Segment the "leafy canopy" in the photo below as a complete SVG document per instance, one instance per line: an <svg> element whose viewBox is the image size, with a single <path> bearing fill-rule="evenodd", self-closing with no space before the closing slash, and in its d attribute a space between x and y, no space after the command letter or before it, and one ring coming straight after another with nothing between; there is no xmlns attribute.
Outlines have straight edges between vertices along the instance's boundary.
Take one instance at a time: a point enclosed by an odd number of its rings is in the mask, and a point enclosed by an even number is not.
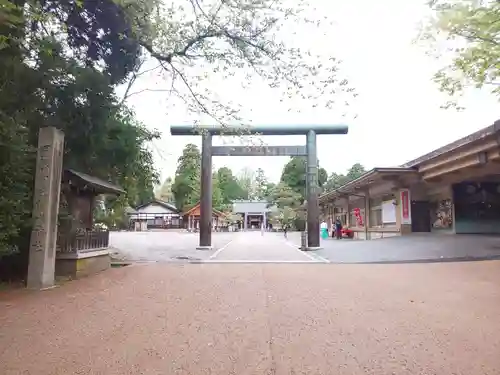
<svg viewBox="0 0 500 375"><path fill-rule="evenodd" d="M293 43L294 36L298 36L301 24L313 30L325 18L311 18L306 15L313 6L304 0L289 1L281 0L143 0L139 2L130 0L114 0L125 9L133 8L134 12L127 12L133 25L134 38L158 64L158 68L170 82L168 91L182 100L192 112L206 114L221 123L242 119L238 112L244 103L221 101L214 86L209 80L232 80L246 87L256 81L260 81L281 92L283 98L298 97L311 102L311 106L324 105L331 108L340 92L353 93L347 81L338 74L339 62L335 57L320 56Z"/></svg>
<svg viewBox="0 0 500 375"><path fill-rule="evenodd" d="M128 205L136 205L151 198L157 177L148 143L159 137L157 132L147 130L126 107L121 106L114 92L115 84L122 81L129 72L135 68L137 55L124 45L130 41L119 41L117 23L127 24L124 13L114 8L113 1L57 1L0 0L0 133L0 249L0 253L18 249L27 250L31 225L32 195L38 130L45 126L56 126L65 132L64 166L86 172L124 187L128 194L108 202L108 206L119 213Z"/></svg>
<svg viewBox="0 0 500 375"><path fill-rule="evenodd" d="M246 193L230 169L226 167L222 167L217 170L217 176L218 186L221 191L222 198L223 204L227 205L231 204L234 200L238 200L245 199L247 195Z"/></svg>
<svg viewBox="0 0 500 375"><path fill-rule="evenodd" d="M177 167L176 173L172 187L172 191L177 208L184 211L191 206L197 203L200 198L201 159L200 149L195 144L188 144L185 147L181 156L179 157Z"/></svg>
<svg viewBox="0 0 500 375"><path fill-rule="evenodd" d="M337 189L351 181L356 179L363 175L366 171L363 165L359 163L355 163L348 171L346 175L342 174L338 174L334 172L329 176L324 186L324 191L326 192L331 191Z"/></svg>
<svg viewBox="0 0 500 375"><path fill-rule="evenodd" d="M282 172L281 181L291 188L298 194L302 197L302 202L306 197L306 184L307 174L306 176L307 168L307 161L305 157L301 156L295 156L290 158L289 162L285 166ZM318 167L318 185L321 190L322 187L327 179L327 173L324 168Z"/></svg>
<svg viewBox="0 0 500 375"><path fill-rule="evenodd" d="M462 94L469 87L483 88L488 87L494 95L500 95L500 2L496 1L462 0L434 0L429 3L434 11L422 35L422 39L436 45L443 41L447 47L447 51L452 57L448 65L437 72L434 77L441 90L456 98ZM454 99L446 105L460 108Z"/></svg>

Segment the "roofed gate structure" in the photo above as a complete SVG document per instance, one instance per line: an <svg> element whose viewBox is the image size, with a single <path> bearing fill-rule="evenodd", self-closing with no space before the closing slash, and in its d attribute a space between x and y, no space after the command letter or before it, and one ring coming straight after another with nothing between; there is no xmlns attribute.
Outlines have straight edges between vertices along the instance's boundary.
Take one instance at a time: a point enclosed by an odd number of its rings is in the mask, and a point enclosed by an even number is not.
<svg viewBox="0 0 500 375"><path fill-rule="evenodd" d="M307 250L320 249L318 189L318 163L316 145L316 136L323 134L347 134L349 128L345 125L310 125L299 124L295 125L239 126L205 125L174 125L170 127L172 136L202 135L201 188L200 236L198 249L212 249L211 233L212 227L211 221L212 205L212 156L305 156L307 160L306 196L307 204ZM226 136L259 135L306 135L306 145L292 146L247 147L243 146L212 146L212 139L213 135Z"/></svg>
<svg viewBox="0 0 500 375"><path fill-rule="evenodd" d="M253 229L260 229L262 225L266 228L267 226L267 216L270 211L267 201L238 200L233 202L233 213L241 215L243 219L242 230Z"/></svg>

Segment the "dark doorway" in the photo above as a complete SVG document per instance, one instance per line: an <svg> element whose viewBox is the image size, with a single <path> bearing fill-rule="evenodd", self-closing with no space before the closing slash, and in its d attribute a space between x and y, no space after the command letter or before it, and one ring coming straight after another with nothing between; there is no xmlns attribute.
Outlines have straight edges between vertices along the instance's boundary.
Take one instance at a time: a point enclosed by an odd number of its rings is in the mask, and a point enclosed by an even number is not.
<svg viewBox="0 0 500 375"><path fill-rule="evenodd" d="M431 232L430 211L430 205L428 201L411 201L411 224L412 232Z"/></svg>
<svg viewBox="0 0 500 375"><path fill-rule="evenodd" d="M455 232L462 234L496 234L500 233L500 184L497 182L464 182L453 185L453 196L455 207Z"/></svg>

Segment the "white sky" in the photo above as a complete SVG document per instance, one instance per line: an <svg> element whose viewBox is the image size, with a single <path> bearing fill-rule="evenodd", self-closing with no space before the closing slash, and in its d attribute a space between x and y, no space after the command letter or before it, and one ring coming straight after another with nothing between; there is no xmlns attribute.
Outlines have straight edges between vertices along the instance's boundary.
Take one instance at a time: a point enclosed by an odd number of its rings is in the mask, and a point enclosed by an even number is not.
<svg viewBox="0 0 500 375"><path fill-rule="evenodd" d="M329 172L344 173L352 164L359 162L367 168L398 165L491 124L500 117L498 101L485 90L472 92L462 103L467 109L462 112L439 109L448 100L431 80L432 75L440 66L440 62L427 57L423 49L411 43L418 31L419 23L428 11L424 1L416 0L313 0L318 5L317 14L327 15L334 23L334 27L326 24L318 35L304 29L303 37L290 42L326 56L334 56L342 60L342 74L347 76L359 95L351 104L347 116L343 117L344 109L328 110L320 107L312 108L310 102L297 103L302 112L291 111L279 101L279 94L258 84L247 90L240 89L240 82L220 81L216 85L221 96L246 105L251 111L247 112L253 123L266 124L309 123L347 123L350 127L349 134L344 136L318 136L318 153L320 164ZM130 97L128 103L133 106L139 119L149 127L158 129L164 135L154 146L157 166L163 179L175 173L177 159L186 143L201 144L199 137L172 137L169 133L169 125L187 123L196 115L188 114L185 107L172 101L165 92L145 92ZM245 167L263 168L269 180L278 180L283 166L289 158L271 157L217 157L213 159L214 167L228 166L236 173ZM305 137L264 137L266 144L305 144ZM142 79L133 89L154 88L162 77L150 76Z"/></svg>

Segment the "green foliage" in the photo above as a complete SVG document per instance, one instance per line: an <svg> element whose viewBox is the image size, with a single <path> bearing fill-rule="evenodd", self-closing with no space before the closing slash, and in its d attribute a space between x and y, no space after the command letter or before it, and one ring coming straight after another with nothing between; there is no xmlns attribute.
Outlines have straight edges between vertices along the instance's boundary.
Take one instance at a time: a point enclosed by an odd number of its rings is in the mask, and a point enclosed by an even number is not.
<svg viewBox="0 0 500 375"><path fill-rule="evenodd" d="M356 179L363 175L366 171L363 165L359 163L355 163L348 171L346 175L340 174L335 173L335 172L330 175L324 186L324 191L326 192L331 191L337 189L351 181Z"/></svg>
<svg viewBox="0 0 500 375"><path fill-rule="evenodd" d="M307 161L305 157L299 156L293 156L290 160L285 166L282 173L281 181L291 188L291 189L302 197L302 202L306 196L306 169ZM320 167L318 169L318 183L320 190L327 179L327 171Z"/></svg>
<svg viewBox="0 0 500 375"><path fill-rule="evenodd" d="M271 217L271 221L274 223L279 223L283 228L285 225L289 228L291 228L294 224L297 217L297 211L290 207L284 207L273 213Z"/></svg>
<svg viewBox="0 0 500 375"><path fill-rule="evenodd" d="M177 209L184 211L198 202L200 198L201 159L200 149L195 144L188 144L185 147L181 156L179 157L177 167L176 173L172 187L172 191Z"/></svg>
<svg viewBox="0 0 500 375"><path fill-rule="evenodd" d="M0 257L18 250L20 235L29 232L31 217L32 188L33 178L34 149L30 147L27 138L27 132L24 126L16 126L15 120L0 112Z"/></svg>
<svg viewBox="0 0 500 375"><path fill-rule="evenodd" d="M167 177L164 182L159 188L155 195L156 198L163 201L171 203L174 203L175 201L172 191L172 186L173 182L171 177Z"/></svg>
<svg viewBox="0 0 500 375"><path fill-rule="evenodd" d="M255 172L252 168L245 167L239 172L237 180L239 185L244 192L243 199L249 200L253 200L256 196L255 192L256 188L255 183L256 181L255 176Z"/></svg>
<svg viewBox="0 0 500 375"><path fill-rule="evenodd" d="M213 173L212 180L212 207L220 211L225 211L226 209L224 198L221 191L217 173Z"/></svg>
<svg viewBox="0 0 500 375"><path fill-rule="evenodd" d="M345 184L349 181L348 177L342 174L338 174L334 172L328 177L328 179L326 183L325 182L324 191L326 192L334 190L339 188Z"/></svg>
<svg viewBox="0 0 500 375"><path fill-rule="evenodd" d="M287 225L290 227L296 226L298 220L302 218L301 213L301 209L303 198L302 196L284 182L281 182L273 188L270 198L270 204L276 206L277 210L272 213L271 218L272 221L280 223L282 226Z"/></svg>
<svg viewBox="0 0 500 375"><path fill-rule="evenodd" d="M230 204L235 200L239 200L244 199L248 195L240 185L236 177L235 177L230 169L226 167L222 167L217 170L217 174L218 186L221 192L222 198L222 203L226 205Z"/></svg>
<svg viewBox="0 0 500 375"><path fill-rule="evenodd" d="M96 12L101 12L104 2L85 1L82 8L72 8L72 15L57 12L59 8L76 2L34 1L10 1L0 0L0 19L6 21L0 23L0 158L0 253L5 253L17 248L27 251L31 223L32 194L38 133L41 127L54 126L65 132L64 166L87 173L122 186L128 193L118 199L110 199L105 203L111 213L123 216L124 208L129 205L136 205L152 197L157 178L148 144L160 135L156 132L151 132L138 122L131 111L121 106L114 93L114 83L123 79L125 72L133 68L134 63L123 60L119 70L120 59L125 59L123 45L107 35L105 31L103 15L93 17L90 12L93 5ZM70 24L79 22L87 16L92 30L78 36ZM97 40L89 39L88 51L84 51L71 41L73 37L84 38L92 34ZM57 21L56 16L72 17L64 28Z"/></svg>
<svg viewBox="0 0 500 375"><path fill-rule="evenodd" d="M227 222L230 224L234 224L243 222L244 218L244 216L240 214L231 212L232 211L226 211L227 213Z"/></svg>
<svg viewBox="0 0 500 375"><path fill-rule="evenodd" d="M184 211L195 204L200 200L200 189L201 167L201 155L198 146L190 143L184 147L182 154L177 161L177 168L175 175L174 182L172 186L172 194L174 195L175 205L178 209Z"/></svg>
<svg viewBox="0 0 500 375"><path fill-rule="evenodd" d="M266 198L268 181L263 170L264 169L258 168L256 172L255 181L255 198L259 200L265 200Z"/></svg>
<svg viewBox="0 0 500 375"><path fill-rule="evenodd" d="M199 148L193 144L189 144L184 147L183 153L179 158L175 178L171 188L177 209L185 211L200 201L201 193L201 156ZM234 199L238 199L238 194L241 194L242 190L237 184L231 172L228 168L221 168L216 172L212 174L212 207L221 211L226 211Z"/></svg>
<svg viewBox="0 0 500 375"><path fill-rule="evenodd" d="M302 203L303 197L292 188L284 182L280 182L273 191L271 198L272 203L278 207L278 208L282 209L286 207L296 208L300 207Z"/></svg>
<svg viewBox="0 0 500 375"><path fill-rule="evenodd" d="M366 171L364 167L364 166L359 163L354 163L356 164L352 165L348 172L346 176L349 181L355 180L356 179L363 175Z"/></svg>
<svg viewBox="0 0 500 375"><path fill-rule="evenodd" d="M266 184L264 190L263 197L262 199L268 202L271 202L274 191L275 190L277 185L275 183L269 182L267 183Z"/></svg>
<svg viewBox="0 0 500 375"><path fill-rule="evenodd" d="M142 49L134 36L131 20L135 15L131 13L131 8L122 6L113 0L82 0L78 1L70 0L33 0L22 2L30 13L30 35L47 37L50 35L59 41L64 40L68 46L74 61L78 61L83 66L97 68L104 67L103 73L109 78L112 84L122 83L129 74L135 70Z"/></svg>
<svg viewBox="0 0 500 375"><path fill-rule="evenodd" d="M425 28L422 39L435 45L445 39L445 44L449 47L448 51L452 56L451 63L437 72L434 77L441 90L452 96L459 96L468 87L480 88L484 86L490 87L493 94L500 95L500 3L496 1L490 1L434 0L429 3L434 9L434 14ZM453 100L446 104L458 107L457 102Z"/></svg>

